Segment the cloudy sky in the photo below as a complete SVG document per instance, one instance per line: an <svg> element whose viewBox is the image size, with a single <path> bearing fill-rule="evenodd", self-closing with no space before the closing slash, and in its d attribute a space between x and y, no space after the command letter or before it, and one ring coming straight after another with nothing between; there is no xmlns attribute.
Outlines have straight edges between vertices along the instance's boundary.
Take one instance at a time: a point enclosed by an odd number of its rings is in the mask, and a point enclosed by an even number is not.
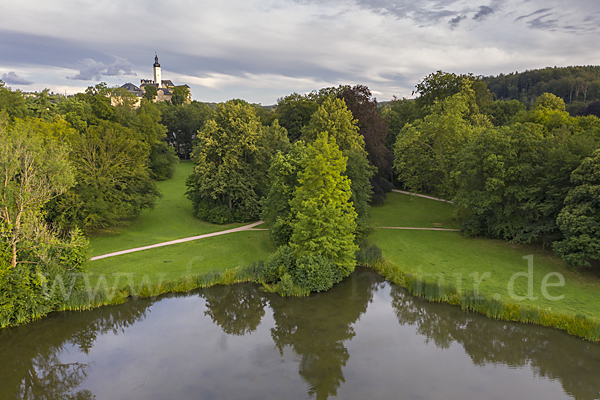
<svg viewBox="0 0 600 400"><path fill-rule="evenodd" d="M242 98L255 103L274 104L278 98L294 92L302 93L328 86L363 84L368 86L380 101L397 97L410 97L415 85L426 75L437 70L480 75L494 75L550 66L600 65L600 0L221 0L217 1L179 0L21 0L4 2L0 16L0 78L15 90L36 91L47 88L60 93L75 93L102 81L114 86L130 82L139 85L141 78L152 79L153 54L158 53L164 79L191 86L193 98L200 101L220 102L233 98Z"/></svg>

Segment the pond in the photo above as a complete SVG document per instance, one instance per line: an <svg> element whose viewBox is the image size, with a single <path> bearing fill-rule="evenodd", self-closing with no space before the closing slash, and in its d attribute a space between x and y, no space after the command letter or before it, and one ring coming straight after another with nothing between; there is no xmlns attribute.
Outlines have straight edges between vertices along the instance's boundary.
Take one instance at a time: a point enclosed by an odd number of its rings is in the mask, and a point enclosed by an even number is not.
<svg viewBox="0 0 600 400"><path fill-rule="evenodd" d="M368 269L358 269L355 273L329 291L304 298L284 298L262 291L254 284L215 287L184 294L163 296L85 312L58 313L26 326L0 331L0 398L61 399L282 399L330 398L353 399L598 399L600 395L600 345L589 343L552 329L497 321L466 313L455 307L427 302L409 295L402 289L386 282Z"/></svg>

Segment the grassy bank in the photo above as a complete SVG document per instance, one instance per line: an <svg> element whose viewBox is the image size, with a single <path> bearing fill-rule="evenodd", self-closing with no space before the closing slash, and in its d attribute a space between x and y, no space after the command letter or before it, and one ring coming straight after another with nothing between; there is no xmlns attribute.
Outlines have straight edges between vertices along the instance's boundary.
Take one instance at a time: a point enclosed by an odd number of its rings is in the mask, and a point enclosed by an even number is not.
<svg viewBox="0 0 600 400"><path fill-rule="evenodd" d="M128 282L132 280L137 284L144 280L156 283L161 280L165 282L174 281L186 275L203 275L208 273L223 272L229 269L248 266L254 262L265 258L275 249L270 240L267 231L243 231L234 233L188 242L97 260L90 263L89 271L91 275L91 282L95 287L99 280L104 280L109 288L129 286Z"/></svg>
<svg viewBox="0 0 600 400"><path fill-rule="evenodd" d="M193 236L230 229L244 224L217 225L201 221L194 216L192 205L185 195L186 188L185 183L187 176L192 172L194 165L189 161L182 161L177 165L173 178L157 183L163 196L158 202L154 209L145 211L137 218L124 225L96 233L90 239L92 250L92 256L178 239Z"/></svg>
<svg viewBox="0 0 600 400"><path fill-rule="evenodd" d="M493 308L501 304L520 310L532 310L545 317L535 323L558 327L580 336L584 328L577 330L568 327L581 322L600 323L600 277L588 269L568 269L563 261L552 253L537 246L515 245L504 241L479 238L467 238L458 232L399 230L377 230L369 239L381 249L387 262L384 275L391 280L405 286L404 276L415 279L431 288L441 286L458 294L447 301L468 308L461 299L474 297L487 299L481 303ZM453 205L396 193L392 193L384 206L373 208L373 220L375 226L405 226L430 227L433 222L442 222L445 228L454 228L458 224L452 219ZM505 319L532 322L526 317L517 317L506 310L490 316ZM560 327L557 322L570 319L576 318Z"/></svg>

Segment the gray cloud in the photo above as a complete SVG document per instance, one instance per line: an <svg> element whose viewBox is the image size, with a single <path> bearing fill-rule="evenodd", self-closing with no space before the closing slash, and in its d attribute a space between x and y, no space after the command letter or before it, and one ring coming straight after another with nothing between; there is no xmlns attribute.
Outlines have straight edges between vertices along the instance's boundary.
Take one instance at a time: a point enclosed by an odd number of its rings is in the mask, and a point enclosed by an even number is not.
<svg viewBox="0 0 600 400"><path fill-rule="evenodd" d="M2 81L3 81L8 84L21 85L30 85L34 83L25 79L18 76L15 72L11 71L7 74L3 74L2 77Z"/></svg>
<svg viewBox="0 0 600 400"><path fill-rule="evenodd" d="M544 9L539 9L527 15L522 15L515 19L515 22L518 21L525 19L526 19L535 15L548 12L549 11L553 9L551 8L542 8Z"/></svg>
<svg viewBox="0 0 600 400"><path fill-rule="evenodd" d="M113 63L109 65L103 75L109 76L113 76L130 75L137 76L137 74L132 71L133 66L134 67L133 63L129 62L127 59L119 57L114 57L115 59Z"/></svg>
<svg viewBox="0 0 600 400"><path fill-rule="evenodd" d="M77 80L101 80L103 76L123 76L128 75L137 76L137 74L132 71L133 64L124 58L118 57L114 57L114 62L107 66L103 63L90 58L83 59L78 63L80 68L79 74L71 77L67 77L68 79Z"/></svg>
<svg viewBox="0 0 600 400"><path fill-rule="evenodd" d="M459 15L449 21L449 23L451 27L451 29L453 29L458 26L459 23L463 20L467 18L465 15Z"/></svg>
<svg viewBox="0 0 600 400"><path fill-rule="evenodd" d="M480 6L480 8L473 18L475 20L479 21L485 19L485 17L495 12L494 11L492 8L491 8L487 6Z"/></svg>

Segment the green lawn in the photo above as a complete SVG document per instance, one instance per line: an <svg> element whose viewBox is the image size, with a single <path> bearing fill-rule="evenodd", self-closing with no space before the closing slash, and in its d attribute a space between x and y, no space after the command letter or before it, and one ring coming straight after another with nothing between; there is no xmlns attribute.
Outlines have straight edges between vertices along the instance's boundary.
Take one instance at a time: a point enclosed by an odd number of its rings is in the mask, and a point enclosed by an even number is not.
<svg viewBox="0 0 600 400"><path fill-rule="evenodd" d="M587 270L567 269L563 261L550 252L535 246L514 245L504 241L464 237L460 232L398 230L389 230L377 229L370 239L381 248L384 256L395 264L403 271L424 276L428 280L437 281L443 276L445 281L461 286L464 292L473 291L475 279L479 280L486 273L491 274L482 280L479 288L481 294L487 297L495 297L507 302L525 303L558 312L572 315L581 314L600 320L600 278ZM407 195L394 193L384 206L376 208L373 213L377 226L382 226L382 221L389 221L385 226L417 226L427 221L427 204L431 207L431 214L441 221L452 221L452 205L425 199L406 199ZM533 296L538 299L516 300L509 290L509 283L515 273L528 273L528 260L522 258L533 254ZM562 300L550 300L544 296L541 290L542 281L549 273L560 273L565 279L565 287L547 287L547 294L554 297L564 295ZM528 277L518 276L514 281L513 292L515 296L528 296ZM414 201L418 206L412 215L407 204ZM558 277L552 276L546 281L551 284L559 282ZM441 214L445 209L446 215Z"/></svg>
<svg viewBox="0 0 600 400"><path fill-rule="evenodd" d="M453 205L445 202L436 201L399 193L394 192L388 193L384 205L371 207L371 219L373 226L386 227L418 227L433 228L435 223L441 223L443 228L456 229L460 228L459 224L453 219Z"/></svg>
<svg viewBox="0 0 600 400"><path fill-rule="evenodd" d="M183 276L193 274L204 274L217 271L222 271L240 266L245 267L260 259L264 260L275 248L271 242L267 231L244 231L188 242L92 261L88 270L92 277L92 284L95 285L98 279L105 279L110 287L114 287L116 281L119 288L127 285L127 275L133 277L133 282L138 283L145 279L149 279L153 283L157 282L159 278L165 281L175 280Z"/></svg>
<svg viewBox="0 0 600 400"><path fill-rule="evenodd" d="M128 225L115 228L95 234L90 239L92 250L92 256L178 239L193 236L229 229L244 225L240 224L217 225L201 221L193 215L192 205L185 195L186 188L185 183L187 177L193 170L193 163L189 161L183 161L178 164L173 178L166 181L158 182L157 184L163 195L154 209L145 211Z"/></svg>

